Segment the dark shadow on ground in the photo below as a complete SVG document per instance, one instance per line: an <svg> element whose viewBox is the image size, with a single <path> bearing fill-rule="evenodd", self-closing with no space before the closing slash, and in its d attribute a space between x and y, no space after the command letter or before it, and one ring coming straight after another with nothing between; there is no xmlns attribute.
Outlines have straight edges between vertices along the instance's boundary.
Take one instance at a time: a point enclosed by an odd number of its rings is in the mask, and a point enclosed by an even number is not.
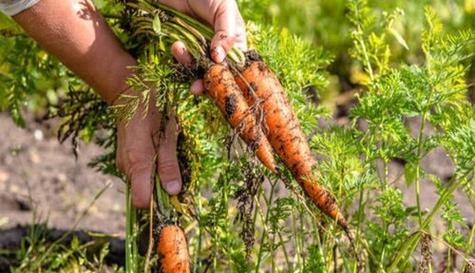
<svg viewBox="0 0 475 273"><path fill-rule="evenodd" d="M10 266L14 265L16 261L14 252L22 247L22 244L28 244L28 240L24 240L30 236L32 230L48 243L57 242L62 245L69 246L74 238L78 239L81 245L88 243L93 242L90 248L88 246L88 254L93 255L99 255L99 252L105 244L109 244L109 252L105 259L105 263L109 265L114 265L124 266L125 258L125 243L124 239L109 236L104 234L81 230L66 230L46 227L46 225L29 225L25 226L19 225L5 229L0 229L0 272L8 272ZM5 253L13 253L11 254L3 254Z"/></svg>

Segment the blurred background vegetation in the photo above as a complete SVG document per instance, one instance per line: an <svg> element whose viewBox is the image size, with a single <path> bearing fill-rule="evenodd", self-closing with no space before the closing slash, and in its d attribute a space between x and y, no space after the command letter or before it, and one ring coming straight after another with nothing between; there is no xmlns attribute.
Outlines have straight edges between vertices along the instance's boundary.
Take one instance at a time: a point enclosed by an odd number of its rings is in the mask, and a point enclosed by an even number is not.
<svg viewBox="0 0 475 273"><path fill-rule="evenodd" d="M351 23L347 18L346 0L304 0L300 1L270 0L255 1L249 0L239 0L242 14L247 19L285 29L317 47L322 48L326 54L331 56L332 62L328 69L330 75L328 79L330 84L326 85L323 90L318 90L320 99L333 109L337 94L351 90L364 81L365 77L359 64L350 58L349 50L352 46ZM22 122L19 112L19 106L25 104L31 110L40 111L46 104L44 98L55 104L69 87L67 82L73 77L56 60L45 53L32 40L25 36L12 20L0 14L0 33L3 37L0 41L0 109L9 109L20 126ZM431 5L440 17L448 33L462 29L475 27L475 0L426 0L412 1L398 0L392 1L368 0L371 12L381 23L380 28L388 27L383 22L385 11L399 9L401 15L392 24L389 33L393 35L390 40L391 64L403 62L411 64L419 64L423 62L423 56L420 48L421 34L424 24L424 6ZM120 8L105 0L94 0L105 16L116 14ZM471 66L467 81L474 82L475 68ZM471 86L471 98L475 96ZM128 39L122 34L123 41Z"/></svg>
<svg viewBox="0 0 475 273"><path fill-rule="evenodd" d="M316 46L322 47L332 55L334 60L329 70L333 77L334 85L329 86L331 92L348 89L348 84L358 84L360 79L357 73L361 71L347 53L352 46L352 39L351 34L352 26L347 17L347 0L328 1L324 0L304 0L300 1L270 0L257 1L247 0L241 0L243 16L256 20L266 22L284 28L311 42ZM424 11L426 6L431 6L440 17L448 33L452 33L458 30L475 27L475 0L425 0L415 1L397 0L393 1L367 0L372 15L378 17L376 21L381 22L380 28L386 27L383 18L390 11L399 9L402 15L392 24L390 33L394 33L390 50L392 54L391 60L394 65L402 61L411 64L419 64L423 62L423 56L420 48L421 36L425 22L425 16ZM475 69L472 67L470 77L473 78ZM404 43L399 39L404 39Z"/></svg>

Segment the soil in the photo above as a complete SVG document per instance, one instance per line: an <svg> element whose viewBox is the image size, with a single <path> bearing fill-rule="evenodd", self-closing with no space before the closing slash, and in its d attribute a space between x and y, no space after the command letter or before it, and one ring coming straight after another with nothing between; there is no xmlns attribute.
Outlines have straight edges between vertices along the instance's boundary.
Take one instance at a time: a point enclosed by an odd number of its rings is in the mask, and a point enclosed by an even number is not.
<svg viewBox="0 0 475 273"><path fill-rule="evenodd" d="M81 144L79 148L79 155L76 160L73 155L71 144L67 143L62 145L56 140L55 133L56 126L54 122L40 124L33 121L27 123L29 127L24 129L18 128L7 114L0 112L0 229L6 229L21 225L47 222L48 226L64 230L79 229L98 231L123 237L125 226L124 201L124 185L119 179L101 174L88 167L87 163L102 152L101 148L93 144ZM79 221L78 226L74 227L76 220L87 208L87 214ZM102 195L90 206L96 196L104 187L108 187Z"/></svg>

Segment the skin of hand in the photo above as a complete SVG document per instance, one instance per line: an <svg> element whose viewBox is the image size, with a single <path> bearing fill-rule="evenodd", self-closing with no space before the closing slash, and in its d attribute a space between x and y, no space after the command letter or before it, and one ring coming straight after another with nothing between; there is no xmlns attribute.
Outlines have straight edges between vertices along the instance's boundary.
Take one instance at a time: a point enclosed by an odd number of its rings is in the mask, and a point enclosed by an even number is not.
<svg viewBox="0 0 475 273"><path fill-rule="evenodd" d="M141 208L148 208L150 204L150 196L152 191L151 182L153 178L153 174L157 170L164 189L171 195L176 195L181 191L182 183L176 152L177 142L177 124L174 116L168 117L168 121L162 121L162 116L154 105L152 100L147 114L144 118L142 114L143 106L140 106L135 115L126 125L119 122L117 133L118 148L117 159L117 165L121 171L125 173L131 181L134 206ZM161 122L166 122L165 128L161 128Z"/></svg>
<svg viewBox="0 0 475 273"><path fill-rule="evenodd" d="M215 32L215 35L211 43L211 57L214 62L218 63L222 63L230 49L235 46L243 50L247 49L246 38L245 24L240 14L237 4L235 0L161 0L160 2L199 19L213 27ZM192 57L187 51L183 42L178 41L173 44L171 50L175 58L182 64L189 65L192 63ZM201 95L204 90L203 80L197 80L191 84L191 92L196 95Z"/></svg>
<svg viewBox="0 0 475 273"><path fill-rule="evenodd" d="M125 51L119 41L94 6L90 0L41 0L37 4L13 17L20 26L47 51L54 55L100 94L104 100L110 104L121 102L118 98L121 93L134 94L134 90L129 90L126 81L134 72L130 67L136 65L136 60ZM148 208L151 197L151 179L155 170L157 170L163 187L171 196L181 192L182 182L176 155L177 129L176 119L172 117L167 120L164 132L160 133L162 118L155 107L151 107L146 116L142 115L143 104L127 124L119 122L117 126L118 131L117 166L131 180L133 205L138 208ZM214 27L216 34L211 45L211 58L218 63L223 61L227 52L234 46L244 49L246 48L244 24L234 0L164 0L163 3L201 19ZM186 65L191 64L192 59L181 41L172 45L171 51L177 60ZM191 91L198 96L204 91L202 80L197 80L191 86Z"/></svg>

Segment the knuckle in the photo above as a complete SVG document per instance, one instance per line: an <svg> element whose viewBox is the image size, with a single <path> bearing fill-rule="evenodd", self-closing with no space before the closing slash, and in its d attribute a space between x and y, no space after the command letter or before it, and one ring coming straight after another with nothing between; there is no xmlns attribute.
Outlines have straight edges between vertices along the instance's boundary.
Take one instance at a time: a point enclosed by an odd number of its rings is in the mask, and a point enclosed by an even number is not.
<svg viewBox="0 0 475 273"><path fill-rule="evenodd" d="M165 161L161 161L159 165L159 173L162 175L171 176L169 175L174 175L179 172L178 162L177 162L174 160L163 160Z"/></svg>
<svg viewBox="0 0 475 273"><path fill-rule="evenodd" d="M132 195L132 203L134 207L140 209L144 209L149 207L150 199L150 197L134 195Z"/></svg>
<svg viewBox="0 0 475 273"><path fill-rule="evenodd" d="M130 165L134 165L139 164L151 162L152 158L150 156L143 153L133 152L135 151L130 151L128 152L127 153L127 161L128 161Z"/></svg>
<svg viewBox="0 0 475 273"><path fill-rule="evenodd" d="M125 152L123 157L119 155L116 160L117 165L120 171L125 173L128 176L135 173L139 173L149 170L153 163L153 158L150 157L141 153L129 152Z"/></svg>
<svg viewBox="0 0 475 273"><path fill-rule="evenodd" d="M147 171L151 168L150 165L145 162L129 162L128 166L126 166L126 173L129 175L134 174L138 174L143 173Z"/></svg>

